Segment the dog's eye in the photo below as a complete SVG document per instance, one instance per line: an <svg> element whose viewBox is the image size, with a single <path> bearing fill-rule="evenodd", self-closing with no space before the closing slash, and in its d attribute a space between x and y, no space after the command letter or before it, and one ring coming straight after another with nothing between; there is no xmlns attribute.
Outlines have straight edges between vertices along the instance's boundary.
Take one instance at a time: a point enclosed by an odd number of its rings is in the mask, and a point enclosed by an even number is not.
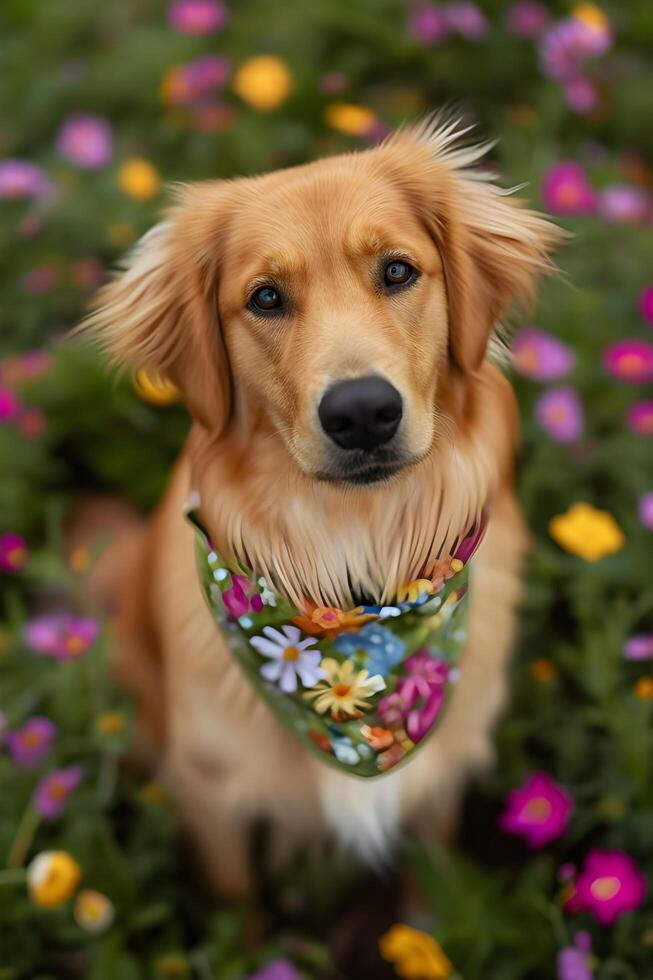
<svg viewBox="0 0 653 980"><path fill-rule="evenodd" d="M398 260L393 260L386 265L384 272L384 285L390 287L398 285L404 285L411 281L415 274L415 270L409 263Z"/></svg>
<svg viewBox="0 0 653 980"><path fill-rule="evenodd" d="M251 306L258 312L269 312L275 310L280 309L282 305L281 297L277 290L270 286L264 286L257 289L252 295L250 301Z"/></svg>

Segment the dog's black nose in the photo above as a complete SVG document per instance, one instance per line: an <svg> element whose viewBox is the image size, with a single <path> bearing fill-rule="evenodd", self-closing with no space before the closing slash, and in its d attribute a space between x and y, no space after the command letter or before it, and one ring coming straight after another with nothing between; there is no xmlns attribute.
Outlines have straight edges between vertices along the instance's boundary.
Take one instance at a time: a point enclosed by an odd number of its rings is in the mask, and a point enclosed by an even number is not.
<svg viewBox="0 0 653 980"><path fill-rule="evenodd" d="M318 406L318 414L324 432L339 446L348 450L358 449L371 450L388 442L395 434L402 416L402 396L391 383L379 376L370 376L338 382L327 390Z"/></svg>

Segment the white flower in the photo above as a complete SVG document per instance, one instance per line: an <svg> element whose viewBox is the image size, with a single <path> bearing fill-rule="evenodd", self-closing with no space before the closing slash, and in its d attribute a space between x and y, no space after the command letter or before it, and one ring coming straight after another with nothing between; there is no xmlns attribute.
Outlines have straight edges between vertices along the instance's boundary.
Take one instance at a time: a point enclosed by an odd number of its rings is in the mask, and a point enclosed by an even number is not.
<svg viewBox="0 0 653 980"><path fill-rule="evenodd" d="M264 605L274 607L276 606L277 602L276 596L269 587L265 578L260 576L257 583L260 587L260 596Z"/></svg>
<svg viewBox="0 0 653 980"><path fill-rule="evenodd" d="M270 682L277 683L284 693L294 693L297 689L297 679L298 675L304 687L310 688L326 676L320 666L321 655L319 651L307 649L317 643L316 637L308 637L301 639L302 634L298 628L285 624L280 631L270 626L263 627L263 636L252 637L249 642L260 654L271 661L260 668L261 675Z"/></svg>

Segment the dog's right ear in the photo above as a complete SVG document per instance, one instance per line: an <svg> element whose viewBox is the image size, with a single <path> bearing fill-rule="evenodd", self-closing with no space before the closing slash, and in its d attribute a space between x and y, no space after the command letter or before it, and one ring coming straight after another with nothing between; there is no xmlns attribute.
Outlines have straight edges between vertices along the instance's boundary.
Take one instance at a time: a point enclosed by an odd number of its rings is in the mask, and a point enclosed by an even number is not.
<svg viewBox="0 0 653 980"><path fill-rule="evenodd" d="M93 302L90 313L77 330L94 338L113 363L143 369L162 379L170 380L179 389L192 416L215 435L219 434L228 422L231 404L229 367L217 309L217 272L221 230L220 185L212 184L184 188L178 192L178 203L167 219L151 229L128 254L112 281L100 289Z"/></svg>

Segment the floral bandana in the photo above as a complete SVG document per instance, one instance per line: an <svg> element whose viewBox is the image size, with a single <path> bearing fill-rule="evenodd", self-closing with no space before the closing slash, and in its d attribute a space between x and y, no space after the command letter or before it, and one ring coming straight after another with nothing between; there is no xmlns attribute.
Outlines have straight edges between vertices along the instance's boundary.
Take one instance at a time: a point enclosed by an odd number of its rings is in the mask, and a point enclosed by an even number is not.
<svg viewBox="0 0 653 980"><path fill-rule="evenodd" d="M309 607L304 613L274 592L266 581L234 561L227 561L215 551L197 516L197 510L189 508L186 513L195 530L198 570L206 600L231 649L253 686L287 728L323 760L344 771L363 777L378 776L406 760L435 728L450 687L459 677L457 662L466 637L468 562L483 537L484 525L475 529L463 540L452 557L431 564L429 575L400 586L393 606L362 605L348 611L330 607Z"/></svg>

